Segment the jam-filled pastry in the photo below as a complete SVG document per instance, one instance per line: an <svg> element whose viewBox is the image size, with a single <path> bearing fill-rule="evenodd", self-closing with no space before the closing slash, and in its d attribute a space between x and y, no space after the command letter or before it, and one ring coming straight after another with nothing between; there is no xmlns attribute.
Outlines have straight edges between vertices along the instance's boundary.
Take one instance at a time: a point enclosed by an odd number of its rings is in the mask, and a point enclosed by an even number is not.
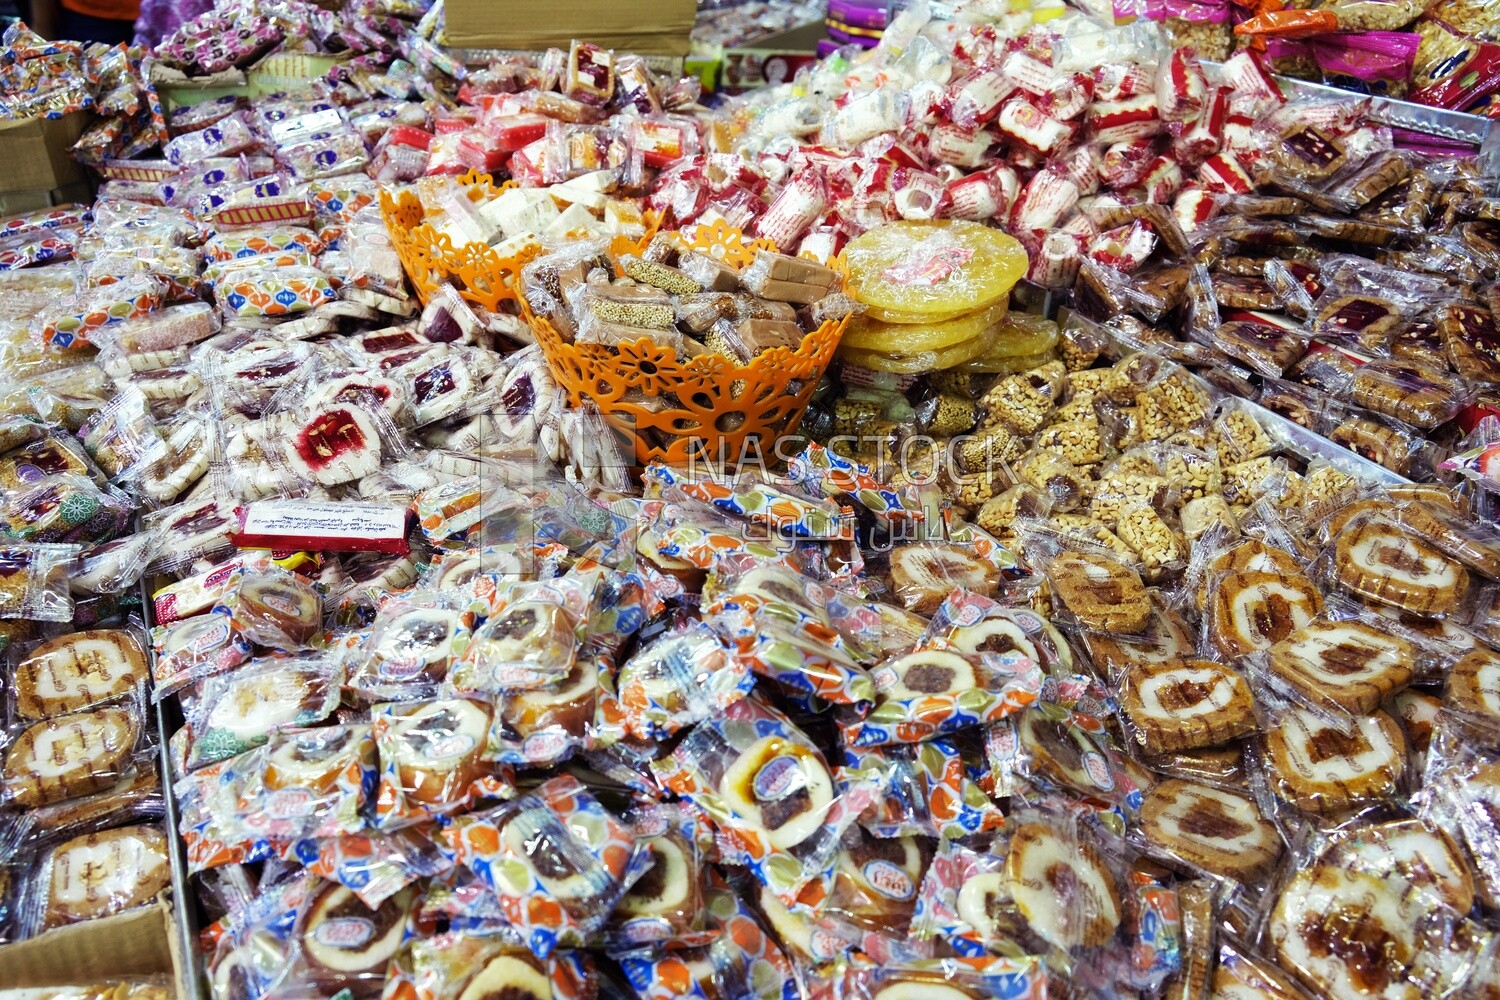
<svg viewBox="0 0 1500 1000"><path fill-rule="evenodd" d="M431 607L408 610L379 625L365 651L365 659L351 675L351 684L357 687L362 683L377 688L383 684L406 684L439 683L446 678L453 655L453 642L460 629L460 613L452 608Z"/></svg>
<svg viewBox="0 0 1500 1000"><path fill-rule="evenodd" d="M1297 630L1270 648L1270 670L1313 702L1334 705L1352 714L1364 714L1375 710L1387 695L1411 683L1417 652L1408 641L1357 621L1332 622L1318 621Z"/></svg>
<svg viewBox="0 0 1500 1000"><path fill-rule="evenodd" d="M627 920L657 917L673 921L694 915L701 905L701 883L694 856L689 846L676 833L669 832L650 838L647 842L654 862L628 890L617 905L618 913Z"/></svg>
<svg viewBox="0 0 1500 1000"><path fill-rule="evenodd" d="M1288 973L1267 957L1255 953L1222 936L1219 941L1217 961L1212 978L1211 1000L1306 1000L1307 994Z"/></svg>
<svg viewBox="0 0 1500 1000"><path fill-rule="evenodd" d="M1447 700L1455 709L1500 720L1500 656L1487 648L1476 648L1453 664L1448 679Z"/></svg>
<svg viewBox="0 0 1500 1000"><path fill-rule="evenodd" d="M27 719L40 719L84 709L130 692L144 683L148 675L143 651L134 636L124 630L102 629L74 633L44 642L32 650L15 668L14 681L17 715Z"/></svg>
<svg viewBox="0 0 1500 1000"><path fill-rule="evenodd" d="M1267 875L1282 853L1282 843L1274 826L1265 818L1253 799L1219 788L1174 778L1162 781L1145 794L1140 810L1142 832L1155 844L1211 873L1233 878L1245 884L1254 884Z"/></svg>
<svg viewBox="0 0 1500 1000"><path fill-rule="evenodd" d="M1103 769L1104 759L1089 735L1076 726L1051 718L1039 709L1029 708L1016 715L1016 730L1020 748L1026 760L1027 774L1042 781L1071 788L1087 796L1109 788L1113 778Z"/></svg>
<svg viewBox="0 0 1500 1000"><path fill-rule="evenodd" d="M1048 943L1063 950L1099 947L1113 938L1122 918L1121 902L1113 875L1096 849L1090 844L1062 834L1044 823L1023 823L1012 835L1004 868L1008 892L1033 932Z"/></svg>
<svg viewBox="0 0 1500 1000"><path fill-rule="evenodd" d="M319 411L303 425L290 427L285 455L287 464L302 477L324 487L330 487L358 480L379 470L381 463L382 442L376 422L359 406L337 405Z"/></svg>
<svg viewBox="0 0 1500 1000"><path fill-rule="evenodd" d="M1296 873L1278 896L1267 929L1268 940L1280 963L1317 995L1334 1000L1420 1000L1423 996L1446 996L1456 970L1442 967L1460 957L1446 952L1442 944L1431 949L1419 934L1428 908L1425 900L1375 875L1326 864L1317 864Z"/></svg>
<svg viewBox="0 0 1500 1000"><path fill-rule="evenodd" d="M885 978L882 983L871 995L871 1000L979 1000L982 995L974 992L958 981L941 978L937 975L925 976L902 973L897 976Z"/></svg>
<svg viewBox="0 0 1500 1000"><path fill-rule="evenodd" d="M505 697L501 710L501 719L523 737L544 727L556 726L573 735L581 736L594 718L598 681L599 663L593 656L581 656L575 662L567 676L555 684L545 688L521 692Z"/></svg>
<svg viewBox="0 0 1500 1000"><path fill-rule="evenodd" d="M1097 631L1136 634L1145 628L1151 617L1151 605L1147 591L1136 570L1103 554L1074 552L1061 553L1052 563L1048 571L1055 595L1086 629Z"/></svg>
<svg viewBox="0 0 1500 1000"><path fill-rule="evenodd" d="M834 783L827 766L814 748L774 735L763 737L747 748L724 772L718 789L725 803L747 827L755 829L772 848L784 851L793 849L823 828L834 799Z"/></svg>
<svg viewBox="0 0 1500 1000"><path fill-rule="evenodd" d="M984 618L975 624L954 627L946 636L948 647L967 654L1019 652L1049 672L1071 673L1073 669L1072 650L1060 632L1038 613L1025 609L994 608L987 611Z"/></svg>
<svg viewBox="0 0 1500 1000"><path fill-rule="evenodd" d="M1110 678L1118 677L1131 663L1159 663L1193 657L1197 652L1196 636L1179 613L1153 597L1150 618L1139 639L1127 639L1095 633L1084 633L1083 640L1093 662L1103 675Z"/></svg>
<svg viewBox="0 0 1500 1000"><path fill-rule="evenodd" d="M919 838L909 836L890 839L862 838L859 843L841 850L835 862L835 881L828 905L864 925L896 933L903 933L909 925L927 863L927 853Z"/></svg>
<svg viewBox="0 0 1500 1000"><path fill-rule="evenodd" d="M1309 623L1322 611L1322 596L1313 583L1301 574L1285 574L1249 571L1232 572L1220 580L1211 598L1210 617L1210 637L1216 649L1228 659L1267 649Z"/></svg>
<svg viewBox="0 0 1500 1000"><path fill-rule="evenodd" d="M786 605L822 617L823 612L808 595L802 575L789 568L774 564L756 566L737 580L728 589L736 598L753 598L759 601Z"/></svg>
<svg viewBox="0 0 1500 1000"><path fill-rule="evenodd" d="M284 946L270 931L251 932L246 941L215 960L210 975L211 990L215 1000L256 1000L263 995L265 985L273 980L284 961Z"/></svg>
<svg viewBox="0 0 1500 1000"><path fill-rule="evenodd" d="M1309 711L1295 709L1288 711L1266 737L1266 750L1273 778L1273 789L1281 798L1310 813L1332 814L1394 794L1407 766L1405 740L1395 720L1382 711L1352 719L1353 731L1347 735Z"/></svg>
<svg viewBox="0 0 1500 1000"><path fill-rule="evenodd" d="M334 990L349 988L361 993L378 995L389 963L403 939L411 891L407 888L385 900L376 908L367 907L348 887L334 883L325 883L313 892L299 933L303 955L315 980Z"/></svg>
<svg viewBox="0 0 1500 1000"><path fill-rule="evenodd" d="M1157 664L1138 664L1126 669L1120 705L1142 742L1145 752L1154 754L1201 748L1224 743L1252 733L1257 729L1252 693L1242 674L1222 664L1204 660L1180 660Z"/></svg>
<svg viewBox="0 0 1500 1000"><path fill-rule="evenodd" d="M134 712L122 707L105 708L51 719L34 724L18 737L7 752L2 781L13 803L23 808L32 808L103 790L114 784L124 771L139 739L142 725Z"/></svg>
<svg viewBox="0 0 1500 1000"><path fill-rule="evenodd" d="M924 543L899 547L890 554L890 571L894 589L908 608L922 614L933 613L954 589L961 589L985 596L993 596L999 584L998 568L991 562L977 557L971 552L959 546L943 543Z"/></svg>
<svg viewBox="0 0 1500 1000"><path fill-rule="evenodd" d="M556 604L543 601L522 601L486 621L476 632L461 669L465 677L458 685L465 690L505 690L510 684L511 664L530 664L532 669L521 673L544 672L550 668L565 668L572 663L576 650L575 624L565 609ZM518 685L522 687L535 686L529 682Z"/></svg>
<svg viewBox="0 0 1500 1000"><path fill-rule="evenodd" d="M501 954L490 959L469 981L458 995L458 1000L552 1000L554 993L549 975L539 966L539 960L528 954Z"/></svg>
<svg viewBox="0 0 1500 1000"><path fill-rule="evenodd" d="M997 870L969 873L961 885L954 904L957 915L974 930L980 941L989 944L1013 940L1024 931L1024 921L1011 898L1005 870Z"/></svg>
<svg viewBox="0 0 1500 1000"><path fill-rule="evenodd" d="M234 608L235 617L245 635L262 645L285 648L306 646L322 627L322 599L318 592L288 572L267 575L251 574L246 576L240 584Z"/></svg>
<svg viewBox="0 0 1500 1000"><path fill-rule="evenodd" d="M1232 573L1243 572L1271 573L1281 575L1302 575L1302 568L1294 556L1283 549L1268 545L1257 539L1247 539L1218 554L1210 563L1206 573L1203 588L1198 595L1199 610L1207 610L1210 595L1208 587L1212 582Z"/></svg>
<svg viewBox="0 0 1500 1000"><path fill-rule="evenodd" d="M490 722L489 711L477 702L461 699L449 699L413 706L411 711L380 720L383 727L377 737L383 764L393 764L401 792L409 801L430 806L443 806L463 799L470 784L482 774L481 756L485 748Z"/></svg>
<svg viewBox="0 0 1500 1000"><path fill-rule="evenodd" d="M1475 900L1475 880L1459 846L1447 831L1418 818L1410 818L1355 828L1335 834L1336 842L1323 856L1323 862L1337 867L1358 870L1381 876L1392 873L1414 886L1429 891L1446 906L1461 914L1468 914Z"/></svg>
<svg viewBox="0 0 1500 1000"><path fill-rule="evenodd" d="M623 881L626 858L597 857L591 844L574 832L566 821L544 804L539 803L518 809L509 816L501 830L500 837L503 851L521 865L566 912L579 921L603 919L599 909L599 895ZM502 877L524 884L525 880L507 873Z"/></svg>
<svg viewBox="0 0 1500 1000"><path fill-rule="evenodd" d="M927 650L900 657L879 668L875 673L875 679L885 699L891 701L913 700L932 695L960 693L980 687L980 678L973 663L966 657L957 653L939 650Z"/></svg>
<svg viewBox="0 0 1500 1000"><path fill-rule="evenodd" d="M311 790L315 795L325 795L335 787L346 770L363 762L370 747L368 726L338 726L322 728L286 735L270 748L265 761L263 779L265 786L272 790L299 788Z"/></svg>
<svg viewBox="0 0 1500 1000"><path fill-rule="evenodd" d="M148 903L170 885L171 874L167 840L162 830L145 824L82 835L51 850L44 926L49 928L110 915Z"/></svg>
<svg viewBox="0 0 1500 1000"><path fill-rule="evenodd" d="M1419 614L1440 616L1454 611L1469 588L1469 575L1462 565L1428 544L1393 526L1377 521L1367 521L1339 535L1335 540L1334 573L1341 584L1360 596Z"/></svg>

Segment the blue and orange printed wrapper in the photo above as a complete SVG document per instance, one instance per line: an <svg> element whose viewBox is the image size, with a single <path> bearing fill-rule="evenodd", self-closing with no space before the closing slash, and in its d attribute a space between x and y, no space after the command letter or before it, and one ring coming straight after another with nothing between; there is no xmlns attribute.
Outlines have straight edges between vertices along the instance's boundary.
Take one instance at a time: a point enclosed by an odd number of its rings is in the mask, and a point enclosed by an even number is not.
<svg viewBox="0 0 1500 1000"><path fill-rule="evenodd" d="M858 748L904 743L918 743L968 727L991 724L1014 714L1034 703L1040 695L1044 679L1042 669L1028 657L1012 651L1001 654L983 654L972 659L980 686L962 692L925 695L921 698L880 700L868 714L843 713L839 724L847 746ZM886 686L882 667L871 672L878 690Z"/></svg>
<svg viewBox="0 0 1500 1000"><path fill-rule="evenodd" d="M918 744L883 748L849 749L845 751L846 766L854 770L868 770L885 776L886 788L882 798L860 817L860 826L879 839L907 836L932 836L947 839L959 839L1003 828L1005 815L971 777L965 760L951 740L937 739Z"/></svg>
<svg viewBox="0 0 1500 1000"><path fill-rule="evenodd" d="M786 536L811 539L849 541L855 537L852 513L825 499L799 496L771 484L762 482L716 479L705 476L693 477L658 462L654 462L644 469L643 478L647 496L671 499L690 498L709 505L726 514L742 518Z"/></svg>
<svg viewBox="0 0 1500 1000"><path fill-rule="evenodd" d="M365 905L373 909L398 892L422 879L439 877L452 870L455 863L434 843L435 830L429 827L412 827L388 833L356 833L304 843L306 871L324 879L339 883L352 891Z"/></svg>
<svg viewBox="0 0 1500 1000"><path fill-rule="evenodd" d="M925 521L927 516L914 489L894 487L879 480L869 466L845 458L816 443L812 443L788 463L788 477L795 483L815 495L831 498L850 497L888 526L904 522L915 523Z"/></svg>
<svg viewBox="0 0 1500 1000"><path fill-rule="evenodd" d="M788 906L798 903L801 891L832 869L842 834L884 791L879 776L847 773L844 768L832 768L806 736L784 716L753 698L744 698L690 732L669 757L651 762L651 769L664 788L688 800L719 826L719 852L729 863L744 864ZM774 835L748 809L759 810L758 802L773 802L805 790L808 800L805 820L790 819L809 831L793 843L782 822ZM741 791L737 804L724 791L725 783L744 779L753 790L754 802ZM800 900L816 910L822 899ZM822 820L814 830L811 822Z"/></svg>
<svg viewBox="0 0 1500 1000"><path fill-rule="evenodd" d="M597 977L587 952L560 950L543 957L533 955L517 942L513 933L480 933L451 929L443 933L417 936L394 959L383 995L387 1000L450 1000L492 963L501 962L526 964L549 980L553 1000L591 1000L598 992Z"/></svg>
<svg viewBox="0 0 1500 1000"><path fill-rule="evenodd" d="M279 736L263 747L199 771L180 782L175 790L182 804L180 824L190 872L283 856L297 856L300 842L361 832L366 826L363 809L376 784L375 747L368 725L324 728ZM350 762L332 778L326 790L299 786L273 787L275 778L268 784L267 765L270 755L287 741L331 738L345 732L358 742Z"/></svg>
<svg viewBox="0 0 1500 1000"><path fill-rule="evenodd" d="M455 858L491 888L507 921L525 937L527 947L539 958L546 958L559 948L584 944L589 935L601 930L619 899L651 864L651 854L640 847L631 829L605 809L576 778L566 775L552 779L520 798L486 811L461 816L441 834ZM579 883L564 893L539 874L525 853L526 845L546 842L570 859Z"/></svg>
<svg viewBox="0 0 1500 1000"><path fill-rule="evenodd" d="M337 294L326 275L315 268L297 267L236 276L224 280L216 290L222 311L227 315L239 318L288 316L308 311L337 300Z"/></svg>
<svg viewBox="0 0 1500 1000"><path fill-rule="evenodd" d="M161 309L168 290L167 283L158 277L143 274L130 276L108 286L83 291L61 304L56 311L44 315L38 322L42 342L59 349L80 349L87 345L92 332L110 324L143 317Z"/></svg>

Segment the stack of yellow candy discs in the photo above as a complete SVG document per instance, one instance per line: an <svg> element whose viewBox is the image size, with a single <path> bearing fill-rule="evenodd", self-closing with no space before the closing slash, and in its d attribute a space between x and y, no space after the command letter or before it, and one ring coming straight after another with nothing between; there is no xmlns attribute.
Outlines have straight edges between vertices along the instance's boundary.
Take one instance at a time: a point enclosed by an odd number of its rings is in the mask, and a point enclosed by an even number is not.
<svg viewBox="0 0 1500 1000"><path fill-rule="evenodd" d="M1048 360L1058 339L1055 324L1007 313L1010 291L1027 270L1027 254L1016 239L979 223L959 220L940 220L927 222L905 221L879 226L850 242L844 255L850 274L851 290L868 311L850 320L838 353L847 362L874 370L913 374L963 366L979 371L1014 371L1024 358L1026 368Z"/></svg>

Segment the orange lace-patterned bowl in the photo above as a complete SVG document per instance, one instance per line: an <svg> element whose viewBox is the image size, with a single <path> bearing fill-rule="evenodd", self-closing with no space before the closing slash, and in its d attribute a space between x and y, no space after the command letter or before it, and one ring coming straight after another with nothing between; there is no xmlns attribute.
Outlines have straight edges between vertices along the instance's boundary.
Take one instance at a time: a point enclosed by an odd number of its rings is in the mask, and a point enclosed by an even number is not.
<svg viewBox="0 0 1500 1000"><path fill-rule="evenodd" d="M423 302L443 283L453 282L465 298L495 311L506 301L514 302L533 331L555 377L573 406L591 401L612 425L631 439L639 462L660 460L677 466L700 460L734 466L747 459L772 459L775 440L795 431L847 325L847 318L825 322L794 349L773 347L742 366L714 353L679 361L673 351L647 338L615 345L577 344L566 341L546 318L533 314L518 281L522 267L542 252L535 245L505 259L481 243L455 250L450 240L422 222L422 205L408 192L398 202L382 192L382 210L405 268ZM683 246L701 250L739 269L750 264L757 249L777 250L769 240L751 240L723 221L672 235ZM612 256L641 252L654 236L653 227L640 241L618 236L611 246ZM486 178L470 176L471 196L476 202L497 193ZM840 258L829 263L844 277L847 286L847 272Z"/></svg>

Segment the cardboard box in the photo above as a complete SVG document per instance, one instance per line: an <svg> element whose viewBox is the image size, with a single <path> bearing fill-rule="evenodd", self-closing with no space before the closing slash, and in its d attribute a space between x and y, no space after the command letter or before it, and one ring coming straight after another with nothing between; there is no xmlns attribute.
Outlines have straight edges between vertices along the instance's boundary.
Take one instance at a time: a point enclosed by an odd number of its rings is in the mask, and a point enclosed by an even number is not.
<svg viewBox="0 0 1500 1000"><path fill-rule="evenodd" d="M37 119L26 121L0 123L0 162L6 166L0 173L0 192L49 190L64 187L87 179L83 168L70 157L69 148L78 140L89 120L88 112L75 112L58 119Z"/></svg>
<svg viewBox="0 0 1500 1000"><path fill-rule="evenodd" d="M726 49L718 81L719 88L726 90L740 90L789 82L800 68L817 61L816 50L818 42L827 35L824 21L804 24L784 32L759 39L748 45Z"/></svg>
<svg viewBox="0 0 1500 1000"><path fill-rule="evenodd" d="M653 0L647 4L631 0L507 0L503 4L490 0L446 0L446 44L452 48L541 50L552 47L567 49L573 39L585 40L617 51L653 55L685 56L690 50L690 34L696 15L696 0Z"/></svg>
<svg viewBox="0 0 1500 1000"><path fill-rule="evenodd" d="M94 200L94 188L88 181L80 181L64 187L52 189L10 191L0 194L0 218L26 214L62 204L92 204Z"/></svg>
<svg viewBox="0 0 1500 1000"><path fill-rule="evenodd" d="M159 903L115 916L55 929L34 938L0 947L0 988L72 985L83 985L131 976L166 975L179 984L175 926L169 906Z"/></svg>

